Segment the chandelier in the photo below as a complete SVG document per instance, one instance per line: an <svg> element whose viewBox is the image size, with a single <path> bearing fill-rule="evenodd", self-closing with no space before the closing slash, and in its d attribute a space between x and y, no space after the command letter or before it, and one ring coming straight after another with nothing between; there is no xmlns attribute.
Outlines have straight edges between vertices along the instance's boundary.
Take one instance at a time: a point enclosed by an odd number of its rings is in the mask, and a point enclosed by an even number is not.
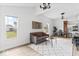
<svg viewBox="0 0 79 59"><path fill-rule="evenodd" d="M49 9L51 8L50 3L42 3L44 4L40 5L40 8L44 10Z"/></svg>

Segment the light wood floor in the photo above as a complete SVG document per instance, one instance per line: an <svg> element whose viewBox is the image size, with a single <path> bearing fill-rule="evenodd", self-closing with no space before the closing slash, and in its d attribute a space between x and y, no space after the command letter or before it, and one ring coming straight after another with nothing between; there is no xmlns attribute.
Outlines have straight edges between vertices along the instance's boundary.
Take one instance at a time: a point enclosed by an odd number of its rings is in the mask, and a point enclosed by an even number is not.
<svg viewBox="0 0 79 59"><path fill-rule="evenodd" d="M5 51L0 53L0 56L43 56L37 52L33 49L28 46L22 46L20 47L19 47ZM79 56L79 51L76 50L76 47L74 47L70 46L75 49L73 50L72 54L73 52L73 56ZM59 45L66 46L64 45L66 44L67 45L65 42L65 44L61 44L63 43L63 42ZM68 38L64 38L64 40L68 40L66 39ZM68 39L69 41L70 39L71 38ZM66 48L67 48L68 47L63 47ZM61 39L60 37L59 39ZM62 39L63 39L63 38L62 37ZM72 42L72 41L71 40L71 42ZM66 49L66 50L67 50L68 49ZM57 51L57 50L56 49L56 51Z"/></svg>
<svg viewBox="0 0 79 59"><path fill-rule="evenodd" d="M20 47L8 50L0 53L0 56L41 56L41 55L32 49L26 46L21 46L23 47Z"/></svg>

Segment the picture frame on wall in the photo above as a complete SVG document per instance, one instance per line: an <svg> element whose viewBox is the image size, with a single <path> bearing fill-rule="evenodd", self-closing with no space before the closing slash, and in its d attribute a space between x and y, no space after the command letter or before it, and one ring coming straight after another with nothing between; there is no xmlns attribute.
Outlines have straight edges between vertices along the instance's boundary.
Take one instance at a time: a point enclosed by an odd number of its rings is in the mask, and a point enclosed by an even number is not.
<svg viewBox="0 0 79 59"><path fill-rule="evenodd" d="M42 29L42 23L41 22L33 21L32 22L32 29Z"/></svg>

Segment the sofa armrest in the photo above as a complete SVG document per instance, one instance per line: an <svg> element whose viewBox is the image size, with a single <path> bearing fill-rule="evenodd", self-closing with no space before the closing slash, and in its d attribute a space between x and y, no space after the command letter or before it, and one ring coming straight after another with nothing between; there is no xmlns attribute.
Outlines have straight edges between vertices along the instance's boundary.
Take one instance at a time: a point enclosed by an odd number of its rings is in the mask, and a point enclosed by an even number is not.
<svg viewBox="0 0 79 59"><path fill-rule="evenodd" d="M37 37L35 36L33 36L33 42L36 43L37 43Z"/></svg>

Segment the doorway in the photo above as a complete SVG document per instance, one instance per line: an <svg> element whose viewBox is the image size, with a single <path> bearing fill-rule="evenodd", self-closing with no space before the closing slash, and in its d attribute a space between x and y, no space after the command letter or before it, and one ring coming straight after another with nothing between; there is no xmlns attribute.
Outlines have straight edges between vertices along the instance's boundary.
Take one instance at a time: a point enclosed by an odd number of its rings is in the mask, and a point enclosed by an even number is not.
<svg viewBox="0 0 79 59"><path fill-rule="evenodd" d="M68 38L67 37L68 27L68 21L64 21L64 37Z"/></svg>

